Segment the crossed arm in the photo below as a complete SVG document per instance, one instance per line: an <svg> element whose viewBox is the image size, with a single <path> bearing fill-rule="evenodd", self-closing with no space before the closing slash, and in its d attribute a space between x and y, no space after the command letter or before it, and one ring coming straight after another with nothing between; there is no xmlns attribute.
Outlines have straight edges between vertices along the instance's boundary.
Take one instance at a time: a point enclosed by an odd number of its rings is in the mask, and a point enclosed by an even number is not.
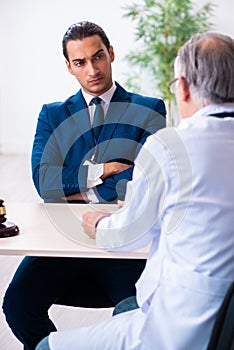
<svg viewBox="0 0 234 350"><path fill-rule="evenodd" d="M104 180L109 177L115 175L124 171L132 167L132 165L122 163L118 162L111 162L107 163L104 163L104 172L102 176L101 177L102 180ZM86 192L79 192L81 193L76 193L76 194L65 197L66 200L82 200L88 202L89 202L89 199Z"/></svg>

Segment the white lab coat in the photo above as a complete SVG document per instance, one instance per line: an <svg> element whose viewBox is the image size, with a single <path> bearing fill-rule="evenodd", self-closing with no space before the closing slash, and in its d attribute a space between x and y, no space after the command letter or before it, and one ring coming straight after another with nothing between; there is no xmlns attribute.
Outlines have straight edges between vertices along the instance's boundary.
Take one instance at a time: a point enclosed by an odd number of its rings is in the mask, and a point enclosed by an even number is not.
<svg viewBox="0 0 234 350"><path fill-rule="evenodd" d="M223 119L207 115L227 111L234 111L234 104L207 106L189 118L183 120L177 128L167 128L148 138L137 159L133 179L128 185L125 207L110 217L102 220L98 227L97 244L105 249L121 251L138 248L152 241L152 245L146 267L137 285L137 298L140 309L116 316L96 326L86 327L50 334L49 341L51 350L95 349L100 350L206 350L216 313L231 282L234 278L234 187L233 183L234 167L234 118L228 117Z"/></svg>

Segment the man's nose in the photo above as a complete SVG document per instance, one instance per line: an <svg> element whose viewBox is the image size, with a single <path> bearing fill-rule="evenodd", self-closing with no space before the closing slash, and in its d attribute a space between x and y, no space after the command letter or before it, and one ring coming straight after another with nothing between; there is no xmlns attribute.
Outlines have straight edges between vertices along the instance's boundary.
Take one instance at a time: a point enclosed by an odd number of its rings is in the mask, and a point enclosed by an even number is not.
<svg viewBox="0 0 234 350"><path fill-rule="evenodd" d="M98 70L98 65L93 62L89 62L87 66L89 75L94 75L98 72L99 68Z"/></svg>

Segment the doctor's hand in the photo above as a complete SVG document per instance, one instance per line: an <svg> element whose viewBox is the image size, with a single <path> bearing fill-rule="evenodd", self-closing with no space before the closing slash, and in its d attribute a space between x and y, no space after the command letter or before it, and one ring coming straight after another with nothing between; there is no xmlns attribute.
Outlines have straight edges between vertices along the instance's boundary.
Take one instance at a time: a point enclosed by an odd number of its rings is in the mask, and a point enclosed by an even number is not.
<svg viewBox="0 0 234 350"><path fill-rule="evenodd" d="M95 239L96 235L96 229L98 224L102 219L111 215L111 214L103 210L104 211L91 211L87 212L82 215L82 222L81 224L84 230L84 231L90 238Z"/></svg>
<svg viewBox="0 0 234 350"><path fill-rule="evenodd" d="M119 209L123 208L124 204L124 201L120 200L117 201L118 206L118 210Z"/></svg>

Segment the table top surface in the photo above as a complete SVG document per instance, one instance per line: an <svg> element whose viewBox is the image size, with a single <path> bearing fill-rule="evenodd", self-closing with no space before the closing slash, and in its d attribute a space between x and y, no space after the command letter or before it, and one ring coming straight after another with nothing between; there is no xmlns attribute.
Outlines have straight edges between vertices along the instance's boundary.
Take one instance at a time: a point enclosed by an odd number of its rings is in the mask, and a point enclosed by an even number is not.
<svg viewBox="0 0 234 350"><path fill-rule="evenodd" d="M108 252L97 247L95 241L91 239L85 234L81 225L81 217L84 212L93 210L102 209L113 212L117 209L117 205L69 204L20 203L4 203L6 210L6 214L7 222L11 222L18 226L20 231L19 235L12 237L0 238L0 255L16 255L47 256L99 258L130 258L137 259L146 258L148 253L149 247L145 247L141 249L130 252Z"/></svg>

